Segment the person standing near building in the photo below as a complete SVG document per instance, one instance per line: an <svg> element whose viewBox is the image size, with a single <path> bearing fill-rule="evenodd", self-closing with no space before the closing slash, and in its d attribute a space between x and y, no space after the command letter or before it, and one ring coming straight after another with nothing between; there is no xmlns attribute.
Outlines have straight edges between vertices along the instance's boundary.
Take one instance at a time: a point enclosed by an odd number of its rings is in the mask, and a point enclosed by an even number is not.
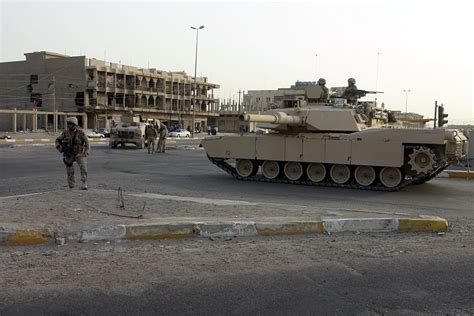
<svg viewBox="0 0 474 316"><path fill-rule="evenodd" d="M87 167L86 158L90 152L90 145L88 139L83 130L78 128L78 121L76 117L69 117L66 119L67 127L55 141L57 151L63 154L63 161L66 166L68 185L71 189L75 187L75 180L73 163L76 162L79 166L81 175L82 189L87 191Z"/></svg>
<svg viewBox="0 0 474 316"><path fill-rule="evenodd" d="M146 128L146 133L148 148L148 154L154 154L155 150L155 146L156 140L158 136L158 133L156 129L153 125L148 125Z"/></svg>
<svg viewBox="0 0 474 316"><path fill-rule="evenodd" d="M168 134L168 130L166 126L162 123L160 123L159 135L159 139L157 151L160 152L164 153L166 150L166 141Z"/></svg>

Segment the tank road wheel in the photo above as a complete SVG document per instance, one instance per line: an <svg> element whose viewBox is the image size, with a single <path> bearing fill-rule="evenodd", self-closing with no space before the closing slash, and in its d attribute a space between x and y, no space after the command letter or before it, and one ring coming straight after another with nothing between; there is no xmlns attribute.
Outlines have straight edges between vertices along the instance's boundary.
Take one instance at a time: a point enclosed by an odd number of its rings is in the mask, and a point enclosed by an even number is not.
<svg viewBox="0 0 474 316"><path fill-rule="evenodd" d="M386 187L391 188L395 187L401 183L402 179L402 173L399 168L391 167L386 167L381 170L379 175L381 183Z"/></svg>
<svg viewBox="0 0 474 316"><path fill-rule="evenodd" d="M426 174L433 170L437 167L436 158L435 154L432 149L425 147L421 147L413 150L413 152L409 155L409 159L408 163L411 167L411 170L415 171L417 175L418 174L424 173Z"/></svg>
<svg viewBox="0 0 474 316"><path fill-rule="evenodd" d="M295 181L301 178L303 174L304 170L300 162L287 162L284 167L284 173L286 177L290 180Z"/></svg>
<svg viewBox="0 0 474 316"><path fill-rule="evenodd" d="M249 177L255 175L256 171L256 166L251 160L245 159L240 159L236 160L236 171L240 177Z"/></svg>
<svg viewBox="0 0 474 316"><path fill-rule="evenodd" d="M320 182L324 180L326 176L326 169L323 163L310 163L307 168L306 172L309 179L314 182Z"/></svg>
<svg viewBox="0 0 474 316"><path fill-rule="evenodd" d="M343 184L347 182L349 180L350 176L350 170L348 166L340 164L336 164L331 167L330 172L330 176L333 181L338 184Z"/></svg>
<svg viewBox="0 0 474 316"><path fill-rule="evenodd" d="M363 186L369 186L374 183L374 182L376 178L376 173L373 167L369 166L358 166L355 171L354 173L355 179L357 183Z"/></svg>
<svg viewBox="0 0 474 316"><path fill-rule="evenodd" d="M264 161L262 165L262 174L263 174L265 178L272 179L274 179L278 177L280 173L280 167L278 162L276 161L272 161L266 160L268 161Z"/></svg>

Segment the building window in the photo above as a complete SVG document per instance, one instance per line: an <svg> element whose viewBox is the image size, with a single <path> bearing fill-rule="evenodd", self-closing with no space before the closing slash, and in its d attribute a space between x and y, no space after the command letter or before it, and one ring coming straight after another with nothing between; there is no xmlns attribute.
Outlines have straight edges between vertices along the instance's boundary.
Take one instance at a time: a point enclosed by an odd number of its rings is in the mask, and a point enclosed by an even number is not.
<svg viewBox="0 0 474 316"><path fill-rule="evenodd" d="M266 100L267 103L270 103L271 98L269 97L267 97Z"/></svg>
<svg viewBox="0 0 474 316"><path fill-rule="evenodd" d="M260 102L260 97L256 97L256 102Z"/></svg>
<svg viewBox="0 0 474 316"><path fill-rule="evenodd" d="M38 75L30 75L30 84L38 84Z"/></svg>
<svg viewBox="0 0 474 316"><path fill-rule="evenodd" d="M42 107L42 94L31 94L30 98L30 102L34 103L34 106L41 107Z"/></svg>

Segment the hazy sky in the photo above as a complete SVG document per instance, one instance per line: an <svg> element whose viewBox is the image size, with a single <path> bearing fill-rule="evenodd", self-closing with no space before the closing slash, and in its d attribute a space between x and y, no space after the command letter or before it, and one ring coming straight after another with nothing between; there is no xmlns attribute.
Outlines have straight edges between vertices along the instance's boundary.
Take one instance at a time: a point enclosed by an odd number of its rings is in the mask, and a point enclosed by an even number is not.
<svg viewBox="0 0 474 316"><path fill-rule="evenodd" d="M385 91L377 98L392 109L405 110L405 89L412 90L408 95L408 110L433 117L434 100L444 103L450 119L470 120L474 117L473 96L473 38L474 22L472 1L327 1L305 2L158 2L32 1L28 2L0 0L0 61L24 60L23 53L43 50L98 58L103 59L105 50L107 60L136 66L178 71L183 70L192 75L194 71L195 31L189 29L191 25L206 25L199 33L198 73L221 85L216 94L221 98L237 97L238 90L274 89L289 86L297 80L315 80L319 77L326 78L328 86L345 86L349 77L356 78L359 89Z"/></svg>

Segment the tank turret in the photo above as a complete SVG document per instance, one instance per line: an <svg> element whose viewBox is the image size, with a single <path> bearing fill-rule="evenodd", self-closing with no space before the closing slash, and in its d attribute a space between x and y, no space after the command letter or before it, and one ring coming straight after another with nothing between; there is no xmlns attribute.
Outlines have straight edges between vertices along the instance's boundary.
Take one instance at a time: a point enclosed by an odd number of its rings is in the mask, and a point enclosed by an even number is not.
<svg viewBox="0 0 474 316"><path fill-rule="evenodd" d="M309 103L305 99L294 107L268 111L263 114L244 113L239 117L242 121L257 122L258 127L270 129L274 132L267 134L248 134L206 137L201 143L211 161L219 167L238 179L268 182L288 183L391 191L398 190L408 185L423 183L434 177L449 165L467 154L468 146L467 138L461 131L441 128L404 128L388 123L388 112L383 108L378 108L374 102L358 102L354 105L346 103L344 99L333 98L326 102Z"/></svg>
<svg viewBox="0 0 474 316"><path fill-rule="evenodd" d="M341 132L345 133L352 132L357 132L370 127L381 126L387 123L387 114L381 109L372 107L368 104L361 104L356 107L350 107L334 104L315 104L313 105L304 103L304 106L269 111L264 114L249 114L245 113L239 117L241 121L252 122L257 122L259 128L271 129L293 133L302 132Z"/></svg>

